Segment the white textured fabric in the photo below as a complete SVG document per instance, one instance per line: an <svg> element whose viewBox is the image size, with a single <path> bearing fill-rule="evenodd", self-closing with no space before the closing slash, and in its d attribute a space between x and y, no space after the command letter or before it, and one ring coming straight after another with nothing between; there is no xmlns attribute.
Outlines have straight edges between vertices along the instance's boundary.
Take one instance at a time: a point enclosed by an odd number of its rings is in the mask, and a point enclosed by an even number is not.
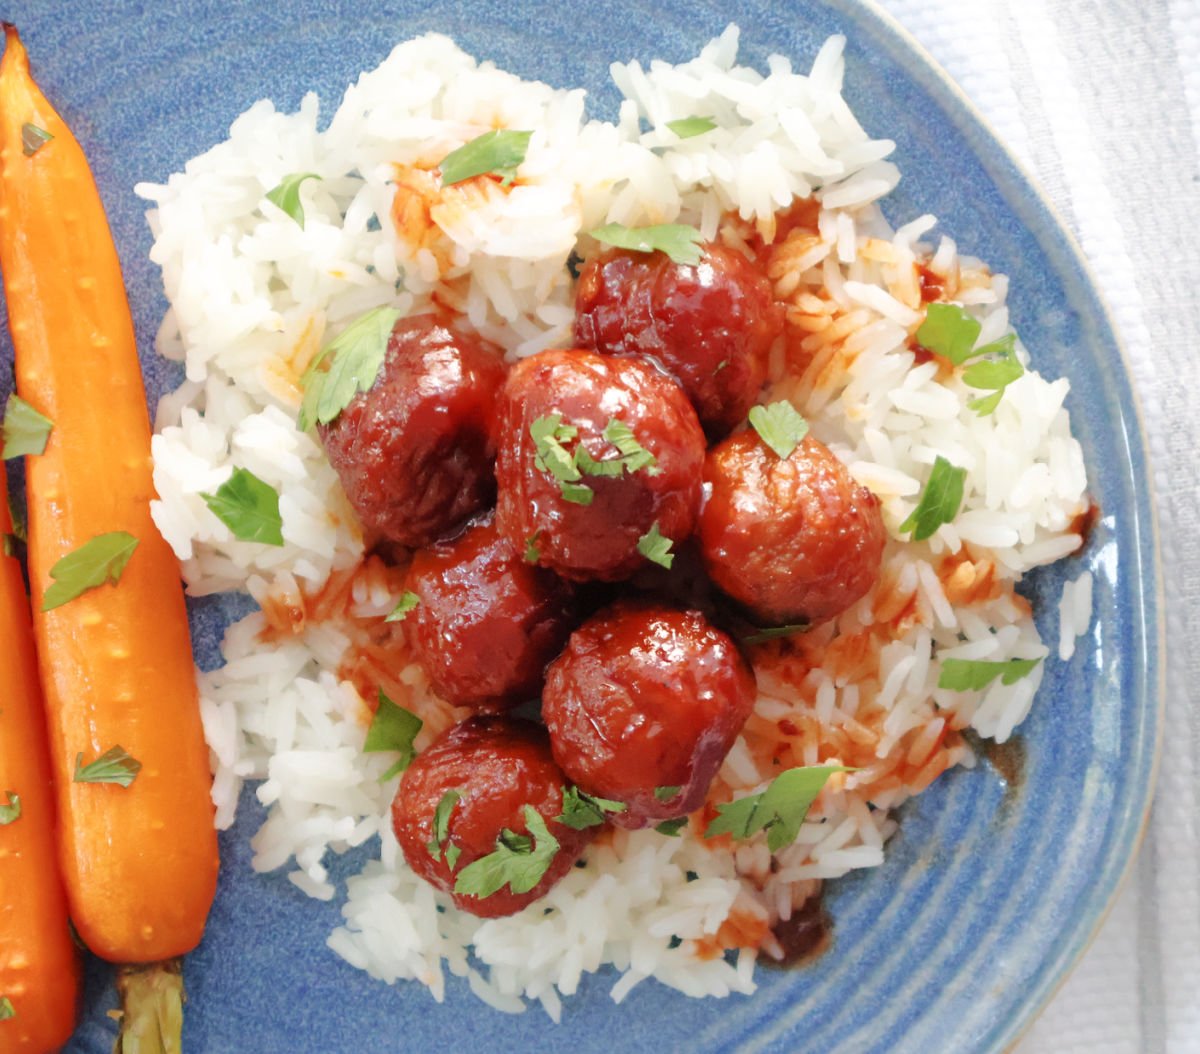
<svg viewBox="0 0 1200 1054"><path fill-rule="evenodd" d="M1090 950L1016 1050L1021 1054L1195 1054L1200 1051L1200 712L1190 705L1200 681L1200 466L1196 392L1200 389L1200 28L1200 0L880 0L955 79L1048 193L1082 245L1127 347L1147 426L1161 528L1166 590L1167 716L1158 792L1149 830L1134 872Z"/></svg>

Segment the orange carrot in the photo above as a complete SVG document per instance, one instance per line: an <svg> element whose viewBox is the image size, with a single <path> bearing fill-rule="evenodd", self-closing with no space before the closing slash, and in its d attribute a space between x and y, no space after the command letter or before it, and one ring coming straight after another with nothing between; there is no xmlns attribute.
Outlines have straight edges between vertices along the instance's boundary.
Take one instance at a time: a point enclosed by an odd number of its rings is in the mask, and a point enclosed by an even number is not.
<svg viewBox="0 0 1200 1054"><path fill-rule="evenodd" d="M54 424L45 453L28 459L29 561L38 648L61 823L61 860L73 917L82 940L100 956L119 963L150 964L182 955L198 944L214 893L218 866L207 750L202 733L186 613L176 560L152 522L148 505L154 497L148 417L132 322L115 247L90 169L78 142L30 77L28 59L14 27L5 24L6 48L0 67L0 255L15 353L18 391ZM100 536L124 533L136 544L121 575L53 608L61 593L60 561ZM76 771L118 746L141 765L131 784L79 782Z"/></svg>
<svg viewBox="0 0 1200 1054"><path fill-rule="evenodd" d="M74 1028L79 990L79 962L69 930L66 895L58 871L55 831L55 811L45 733L45 723L24 580L16 559L0 549L0 700L0 809L6 810L0 820L0 1051L44 1054L63 1045ZM11 532L4 467L0 461L0 539Z"/></svg>

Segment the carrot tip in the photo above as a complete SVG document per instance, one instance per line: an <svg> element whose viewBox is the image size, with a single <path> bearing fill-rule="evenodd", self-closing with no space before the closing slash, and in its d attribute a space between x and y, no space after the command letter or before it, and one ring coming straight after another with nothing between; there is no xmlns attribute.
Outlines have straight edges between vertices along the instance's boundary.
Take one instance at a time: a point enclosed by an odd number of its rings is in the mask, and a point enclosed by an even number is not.
<svg viewBox="0 0 1200 1054"><path fill-rule="evenodd" d="M181 1054L184 994L181 961L177 958L158 963L118 967L117 986L122 1005L120 1031L114 1046L114 1054Z"/></svg>

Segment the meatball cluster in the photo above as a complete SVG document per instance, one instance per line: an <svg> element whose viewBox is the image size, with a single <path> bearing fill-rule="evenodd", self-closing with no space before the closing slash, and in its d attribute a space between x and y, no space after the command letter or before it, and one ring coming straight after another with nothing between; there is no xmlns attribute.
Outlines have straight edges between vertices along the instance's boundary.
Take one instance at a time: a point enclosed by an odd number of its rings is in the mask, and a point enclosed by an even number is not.
<svg viewBox="0 0 1200 1054"><path fill-rule="evenodd" d="M604 252L585 265L577 286L576 348L538 353L507 367L499 350L438 314L401 319L392 330L373 383L363 377L340 412L317 429L369 542L408 564L400 634L437 694L462 717L407 767L393 803L394 830L410 867L468 911L491 918L520 910L559 882L605 824L635 829L676 820L699 808L755 704L755 675L738 644L719 624L729 612L762 626L816 622L835 617L869 591L878 575L885 534L876 500L820 442L808 436L784 451L744 424L761 395L770 351L784 324L767 279L742 253L708 244L695 264L678 263L662 253ZM719 591L711 609L671 601L670 571L678 554ZM540 699L541 724L513 712Z"/></svg>

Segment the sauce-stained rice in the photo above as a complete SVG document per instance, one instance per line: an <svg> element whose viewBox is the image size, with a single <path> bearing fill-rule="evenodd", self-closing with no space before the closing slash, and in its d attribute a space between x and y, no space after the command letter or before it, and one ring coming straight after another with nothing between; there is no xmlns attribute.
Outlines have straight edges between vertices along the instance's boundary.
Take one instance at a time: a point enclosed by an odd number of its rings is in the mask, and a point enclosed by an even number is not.
<svg viewBox="0 0 1200 1054"><path fill-rule="evenodd" d="M888 141L868 139L841 97L842 39L829 39L805 76L776 55L766 76L735 63L739 34L733 26L689 63L613 66L624 101L616 124L585 120L583 91L557 91L476 62L443 36L407 42L350 88L326 130L318 132L315 96L289 116L260 101L234 123L229 137L161 186L143 186L171 307L159 332L159 351L185 363L187 380L160 404L155 442L156 521L181 560L192 593L247 590L263 608L227 629L223 667L201 677L203 713L214 762L219 825L231 825L243 781L253 780L269 815L253 840L257 871L281 869L310 896L342 899L344 921L327 942L345 960L384 980L419 979L441 1000L448 968L491 1005L514 1012L537 999L554 1019L585 973L616 966L615 1001L649 976L696 997L753 991L755 957L785 957L771 929L801 910L825 880L881 863L895 807L953 766L975 764L963 731L1004 742L1030 709L1045 663L1016 680L967 691L937 687L945 660L1046 659L1028 604L1013 587L1029 568L1070 555L1081 541L1070 529L1086 506L1084 465L1063 407L1068 382L1043 378L1018 340L1022 371L987 415L967 405L982 393L912 339L930 301L954 301L980 323L979 345L1009 334L1006 279L966 255L925 215L892 230L877 203L899 180ZM847 611L805 633L750 646L759 688L754 711L683 836L607 829L547 897L512 917L482 920L460 912L405 866L387 817L397 781L378 782L394 758L360 753L378 689L423 718L418 751L463 715L434 696L419 665L394 663L403 628L383 621L401 597L401 575L364 551L361 532L317 439L296 427L301 375L321 346L369 308L451 311L513 359L574 343L574 284L567 257L600 250L585 233L604 224L685 224L758 262L786 311L785 337L773 347L762 402L789 399L854 478L878 497L888 534L879 582ZM771 858L764 834L744 841L700 837L717 804L760 789L784 767L839 764L793 843ZM239 542L203 503L237 465L279 490L284 546ZM441 188L434 169L449 152L490 128L533 129L527 156L511 188L483 178ZM966 472L960 513L920 543L905 530L939 455ZM379 855L339 891L326 872L328 857L379 835ZM316 172L301 186L304 226L263 199L287 174ZM718 127L684 140L667 122L709 115ZM1073 632L1086 630L1083 585L1069 602Z"/></svg>

